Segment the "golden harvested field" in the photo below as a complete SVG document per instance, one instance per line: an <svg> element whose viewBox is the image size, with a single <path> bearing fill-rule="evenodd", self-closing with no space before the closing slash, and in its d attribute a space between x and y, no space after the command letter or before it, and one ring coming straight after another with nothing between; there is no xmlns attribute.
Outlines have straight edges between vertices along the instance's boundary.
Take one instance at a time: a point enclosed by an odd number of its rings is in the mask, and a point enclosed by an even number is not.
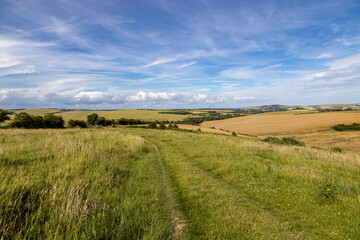
<svg viewBox="0 0 360 240"><path fill-rule="evenodd" d="M333 130L322 130L318 131L304 132L285 134L272 134L267 136L280 137L278 138L286 137L295 136L297 140L303 141L306 145L323 147L324 148L332 148L337 147L349 151L360 152L360 131L345 131L341 132Z"/></svg>
<svg viewBox="0 0 360 240"><path fill-rule="evenodd" d="M282 133L299 132L315 130L328 129L333 126L339 124L351 124L355 122L360 122L360 114L356 112L333 112L325 113L303 114L297 114L292 111L285 115L285 111L281 114L260 114L243 117L214 121L205 122L200 125L203 127L214 127L217 129L222 129L244 134L255 135L263 135L277 133Z"/></svg>
<svg viewBox="0 0 360 240"><path fill-rule="evenodd" d="M26 112L31 115L42 115L50 113L56 113L60 111L59 109L49 108L43 108L39 109L31 109L15 110L10 110L10 111L15 113L16 114L22 112Z"/></svg>
<svg viewBox="0 0 360 240"><path fill-rule="evenodd" d="M150 121L157 120L161 121L164 120L175 121L184 119L187 115L167 114L162 114L158 113L163 111L161 110L124 110L102 111L89 111L82 110L78 111L70 111L58 113L57 115L61 115L66 122L71 119L76 120L86 120L88 115L96 112L99 116L104 117L108 119L117 119L122 118L133 119L146 120Z"/></svg>

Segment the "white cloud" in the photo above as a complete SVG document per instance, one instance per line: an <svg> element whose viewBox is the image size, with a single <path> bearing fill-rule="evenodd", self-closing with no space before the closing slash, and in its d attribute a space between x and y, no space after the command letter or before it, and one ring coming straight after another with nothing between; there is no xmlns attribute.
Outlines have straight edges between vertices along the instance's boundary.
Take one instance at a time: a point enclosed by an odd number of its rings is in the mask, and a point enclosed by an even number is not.
<svg viewBox="0 0 360 240"><path fill-rule="evenodd" d="M320 59L324 59L333 57L332 56L332 54L330 53L324 52L326 53L323 53L317 57Z"/></svg>
<svg viewBox="0 0 360 240"><path fill-rule="evenodd" d="M255 97L249 96L251 97L245 97L247 96L243 97L234 97L234 100L237 101L244 101L251 100L255 100Z"/></svg>
<svg viewBox="0 0 360 240"><path fill-rule="evenodd" d="M180 69L193 65L197 63L198 62L194 61L189 63L183 64L176 68Z"/></svg>
<svg viewBox="0 0 360 240"><path fill-rule="evenodd" d="M289 85L293 87L301 88L314 89L323 89L323 90L335 88L345 88L352 87L360 85L360 54L357 54L341 59L327 63L326 65L328 68L324 70L304 75L296 78L290 81Z"/></svg>

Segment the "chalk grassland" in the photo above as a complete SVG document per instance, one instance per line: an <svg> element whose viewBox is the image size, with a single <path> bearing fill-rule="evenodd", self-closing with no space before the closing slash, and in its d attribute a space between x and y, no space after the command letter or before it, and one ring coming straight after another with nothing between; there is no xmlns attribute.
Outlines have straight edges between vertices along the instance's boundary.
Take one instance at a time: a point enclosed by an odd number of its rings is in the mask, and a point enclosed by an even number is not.
<svg viewBox="0 0 360 240"><path fill-rule="evenodd" d="M88 129L84 131L74 130L1 130L0 137L0 239L138 239L167 239L172 233L171 213L164 192L162 176L155 153L149 150L148 146L141 137L126 135L118 131L104 129L100 131Z"/></svg>
<svg viewBox="0 0 360 240"><path fill-rule="evenodd" d="M163 120L176 121L184 119L187 115L167 114L160 114L158 110L117 110L113 111L71 111L59 113L56 115L61 115L66 122L70 119L79 120L86 120L88 114L96 113L100 116L104 117L108 119L118 119L120 118L135 119L152 121L156 120L163 121Z"/></svg>
<svg viewBox="0 0 360 240"><path fill-rule="evenodd" d="M284 112L280 114L260 114L237 118L228 119L216 121L211 121L202 123L201 126L206 127L214 127L218 129L222 128L223 129L240 133L252 135L262 135L276 133L297 132L315 130L324 129L328 129L332 126L339 124L351 124L355 122L360 122L360 114L356 112L334 112L326 113L304 114L297 114L293 111L288 113Z"/></svg>
<svg viewBox="0 0 360 240"><path fill-rule="evenodd" d="M360 239L360 233L360 187L358 183L360 174L360 159L358 154L339 154L307 147L294 147L273 145L257 140L246 139L239 137L199 133L191 133L155 130L133 129L139 134L153 142L159 149L172 180L179 203L185 217L186 225L184 229L192 239Z"/></svg>
<svg viewBox="0 0 360 240"><path fill-rule="evenodd" d="M78 239L82 238L97 239L315 239L360 239L360 188L359 184L360 168L360 155L349 153L337 153L305 147L295 147L269 144L258 140L217 134L129 128L102 128L104 129L58 130L1 130L0 171L0 238L21 238Z"/></svg>

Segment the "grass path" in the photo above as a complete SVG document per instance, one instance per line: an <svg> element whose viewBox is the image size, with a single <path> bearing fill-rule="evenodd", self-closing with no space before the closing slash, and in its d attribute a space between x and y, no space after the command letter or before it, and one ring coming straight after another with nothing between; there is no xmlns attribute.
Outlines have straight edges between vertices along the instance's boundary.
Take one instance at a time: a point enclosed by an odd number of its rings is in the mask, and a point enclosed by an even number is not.
<svg viewBox="0 0 360 240"><path fill-rule="evenodd" d="M151 142L149 140L145 139L145 143L146 142L151 145L154 150L155 151L158 162L158 164L160 168L162 178L163 192L164 192L167 211L171 213L172 225L172 237L175 239L185 239L184 233L183 235L182 233L182 229L185 225L185 221L182 213L174 196L172 185L166 169L163 162L163 159L156 145L155 145Z"/></svg>
<svg viewBox="0 0 360 240"><path fill-rule="evenodd" d="M183 203L184 211L188 214L188 218L192 219L193 228L189 231L197 237L206 239L214 237L226 239L300 239L303 234L292 231L288 223L282 222L278 219L262 206L260 206L248 197L211 172L206 170L183 151L179 150L178 146L169 141L157 143L163 150L162 152L165 156L176 155L176 158L167 159L167 163L170 170L174 177L180 192L179 196ZM218 217L212 219L213 214ZM200 200L201 206L196 202ZM186 194L191 191L190 195Z"/></svg>

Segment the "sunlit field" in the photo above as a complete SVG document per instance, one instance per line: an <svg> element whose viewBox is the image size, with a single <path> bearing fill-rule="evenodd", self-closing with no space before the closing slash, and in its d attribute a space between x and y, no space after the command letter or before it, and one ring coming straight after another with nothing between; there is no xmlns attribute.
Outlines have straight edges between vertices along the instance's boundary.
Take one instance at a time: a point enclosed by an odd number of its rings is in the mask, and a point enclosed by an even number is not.
<svg viewBox="0 0 360 240"><path fill-rule="evenodd" d="M1 186L0 191L0 239L20 238L78 239L83 238L95 239L306 239L360 239L360 189L359 184L360 168L360 155L353 153L336 153L327 150L308 147L288 146L265 143L260 140L212 133L130 128L104 128L76 130L1 130L0 171Z"/></svg>
<svg viewBox="0 0 360 240"><path fill-rule="evenodd" d="M86 120L87 115L94 113L96 113L100 116L109 119L121 119L119 118L135 119L151 121L157 120L164 121L162 120L176 121L184 119L186 117L185 115L167 114L160 114L158 110L116 110L112 111L71 111L58 113L57 115L61 115L66 121L70 119L77 120Z"/></svg>
<svg viewBox="0 0 360 240"><path fill-rule="evenodd" d="M217 129L223 129L240 133L254 135L262 135L278 133L288 133L324 129L328 129L333 126L339 124L351 124L355 122L360 122L360 114L358 111L350 112L340 112L318 113L312 113L308 111L290 111L288 112L282 112L259 114L252 115L244 117L228 119L216 121L211 121L202 123L201 126L206 127L214 127Z"/></svg>

